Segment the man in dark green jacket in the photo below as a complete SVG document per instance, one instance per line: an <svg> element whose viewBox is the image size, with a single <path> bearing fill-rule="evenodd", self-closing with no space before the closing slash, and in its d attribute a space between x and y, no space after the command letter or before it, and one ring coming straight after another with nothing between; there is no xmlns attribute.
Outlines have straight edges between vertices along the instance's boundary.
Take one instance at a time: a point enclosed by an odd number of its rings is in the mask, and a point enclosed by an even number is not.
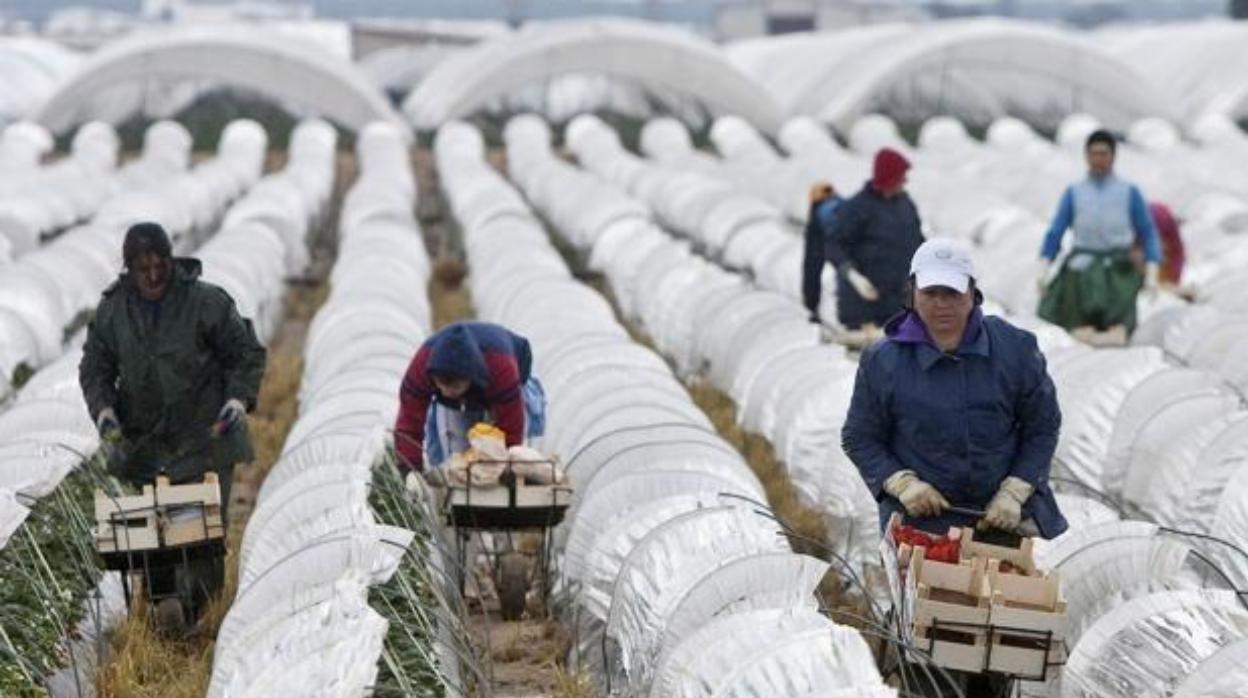
<svg viewBox="0 0 1248 698"><path fill-rule="evenodd" d="M80 383L91 415L105 441L114 445L110 468L121 480L138 485L151 483L163 469L174 483L199 481L207 470L219 475L223 505L228 501L234 466L252 459L252 450L244 413L254 407L265 366L266 351L255 335L250 321L240 316L231 297L221 288L198 280L202 267L198 260L173 257L170 240L161 225L141 222L128 229L123 250L126 271L106 290L90 325L79 370Z"/></svg>

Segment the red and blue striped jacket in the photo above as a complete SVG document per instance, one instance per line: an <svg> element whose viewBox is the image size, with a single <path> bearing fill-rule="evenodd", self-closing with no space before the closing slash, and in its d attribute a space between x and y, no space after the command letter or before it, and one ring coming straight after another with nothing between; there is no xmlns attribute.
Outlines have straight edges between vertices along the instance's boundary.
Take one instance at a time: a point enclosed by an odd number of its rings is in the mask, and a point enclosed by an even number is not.
<svg viewBox="0 0 1248 698"><path fill-rule="evenodd" d="M448 326L426 340L410 363L400 388L400 408L395 427L395 442L401 469L423 470L423 447L428 410L434 401L469 410L488 410L491 414L495 425L505 433L507 446L522 444L524 437L525 422L522 389L530 374L532 358L528 340L494 323L462 322ZM435 374L469 379L471 387L461 400L452 401L439 394L432 380Z"/></svg>

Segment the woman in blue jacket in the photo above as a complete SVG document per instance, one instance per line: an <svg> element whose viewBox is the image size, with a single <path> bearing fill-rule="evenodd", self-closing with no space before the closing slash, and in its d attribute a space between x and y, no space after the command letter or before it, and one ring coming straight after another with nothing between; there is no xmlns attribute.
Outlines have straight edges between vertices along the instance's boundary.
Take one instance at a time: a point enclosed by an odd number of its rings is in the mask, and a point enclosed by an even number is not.
<svg viewBox="0 0 1248 698"><path fill-rule="evenodd" d="M1034 336L996 317L984 317L979 307L982 297L975 287L969 249L958 241L941 239L925 242L913 256L905 311L886 324L886 338L866 351L861 360L851 404L842 433L843 447L879 503L881 527L895 511L905 511L917 527L937 533L976 522L974 517L953 512L950 507L986 511L981 525L1051 538L1063 532L1067 526L1048 484L1049 472L1060 429L1060 413L1053 384Z"/></svg>

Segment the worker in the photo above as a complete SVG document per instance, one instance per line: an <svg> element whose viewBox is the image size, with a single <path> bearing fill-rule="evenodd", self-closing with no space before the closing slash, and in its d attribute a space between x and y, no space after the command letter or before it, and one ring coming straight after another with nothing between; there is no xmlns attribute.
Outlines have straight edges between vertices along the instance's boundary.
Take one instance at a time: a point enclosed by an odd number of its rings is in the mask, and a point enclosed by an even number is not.
<svg viewBox="0 0 1248 698"><path fill-rule="evenodd" d="M1168 206L1159 202L1151 202L1149 206L1149 213L1158 233L1162 254L1162 259L1159 275L1159 283L1165 286L1176 287L1180 285L1185 262L1185 249L1178 220ZM1140 247L1138 238L1135 246Z"/></svg>
<svg viewBox="0 0 1248 698"><path fill-rule="evenodd" d="M857 330L869 325L878 328L900 310L908 260L923 241L920 219L916 207L905 191L906 174L910 166L906 158L895 150L884 148L875 155L871 180L860 191L837 209L834 223L826 244L827 258L837 270L837 311L839 323L848 330Z"/></svg>
<svg viewBox="0 0 1248 698"><path fill-rule="evenodd" d="M255 406L265 366L266 351L257 338L250 321L240 316L232 298L223 289L199 280L203 265L195 258L173 258L171 242L165 230L158 223L139 223L129 228L123 243L124 272L104 293L89 326L79 370L80 385L91 414L104 441L115 445L112 466L120 480L147 485L163 470L174 484L197 481L209 470L218 473L225 507L235 465L252 460L253 452L244 414Z"/></svg>
<svg viewBox="0 0 1248 698"><path fill-rule="evenodd" d="M1050 464L1058 441L1060 415L1055 389L1034 336L997 317L983 315L969 248L959 240L935 239L924 243L912 258L903 311L886 325L884 337L862 355L849 410L842 431L843 447L878 502L882 528L893 513L904 511L915 527L942 535L951 526L977 525L1053 538L1067 529L1049 485Z"/></svg>
<svg viewBox="0 0 1248 698"><path fill-rule="evenodd" d="M220 483L223 522L228 521L228 504L235 465L251 461L253 454L245 414L255 406L265 366L266 351L257 338L250 321L240 315L231 296L221 288L199 280L202 264L193 258L174 258L170 238L158 223L144 222L128 228L123 245L124 272L106 289L90 323L79 368L79 380L88 409L108 450L108 468L119 480L134 486L150 485L162 471L176 484L201 481L205 472L216 472ZM218 587L221 580L214 572L211 579L201 579L204 595Z"/></svg>
<svg viewBox="0 0 1248 698"><path fill-rule="evenodd" d="M400 408L395 427L395 446L400 468L409 476L441 468L449 457L468 448L467 433L477 422L491 422L503 432L507 447L523 444L526 438L540 436L544 429L545 401L540 383L531 373L532 356L528 340L499 325L479 322L459 322L446 327L426 340L411 361L400 388Z"/></svg>
<svg viewBox="0 0 1248 698"><path fill-rule="evenodd" d="M1113 170L1117 142L1111 133L1098 129L1087 138L1084 148L1089 175L1066 189L1043 242L1041 253L1043 264L1039 280L1042 296L1038 312L1039 316L1079 336L1090 337L1103 333L1118 339L1112 343L1124 343L1136 326L1136 297L1142 287L1155 294L1158 284L1161 253L1157 230L1139 188L1117 177ZM1050 281L1050 269L1061 248L1062 239L1067 229L1073 230L1073 247L1055 277ZM1131 258L1131 249L1137 237L1143 250L1145 270L1142 274Z"/></svg>
<svg viewBox="0 0 1248 698"><path fill-rule="evenodd" d="M804 233L805 243L803 262L803 279L802 292L804 305L808 311L810 322L820 323L819 308L822 292L822 276L826 260L826 245L834 223L836 211L844 201L836 192L832 184L824 180L813 184L809 192L809 209Z"/></svg>

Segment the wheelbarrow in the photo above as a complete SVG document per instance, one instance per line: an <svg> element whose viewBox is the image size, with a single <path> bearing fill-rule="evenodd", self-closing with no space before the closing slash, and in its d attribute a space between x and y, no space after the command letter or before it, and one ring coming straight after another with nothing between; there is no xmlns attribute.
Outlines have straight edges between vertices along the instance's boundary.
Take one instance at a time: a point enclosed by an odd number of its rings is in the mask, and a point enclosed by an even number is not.
<svg viewBox="0 0 1248 698"><path fill-rule="evenodd" d="M504 536L505 545L499 546L497 537L490 553L492 571L503 620L519 620L524 613L528 594L534 583L538 584L544 598L549 591L551 572L551 536L553 528L561 522L571 501L573 489L567 484L529 484L513 470L514 461L482 460L467 465L467 484L448 483L442 505L447 522L454 532L461 594L466 591L469 547L473 534L483 539L485 533ZM477 467L502 465L503 470L497 484L473 484L473 472ZM514 538L519 533L537 533L541 541L535 554L517 550ZM525 463L550 467L553 481L558 463L553 459ZM535 564L530 564L529 556L536 557Z"/></svg>
<svg viewBox="0 0 1248 698"><path fill-rule="evenodd" d="M144 486L139 494L111 496L100 490L95 493L95 545L106 569L120 572L128 610L140 598L154 609L157 627L168 629L188 627L205 603L212 586L218 586L223 576L225 552L225 528L221 510L221 494L217 473L207 472L200 483L173 485L167 476L158 476L153 484Z"/></svg>

